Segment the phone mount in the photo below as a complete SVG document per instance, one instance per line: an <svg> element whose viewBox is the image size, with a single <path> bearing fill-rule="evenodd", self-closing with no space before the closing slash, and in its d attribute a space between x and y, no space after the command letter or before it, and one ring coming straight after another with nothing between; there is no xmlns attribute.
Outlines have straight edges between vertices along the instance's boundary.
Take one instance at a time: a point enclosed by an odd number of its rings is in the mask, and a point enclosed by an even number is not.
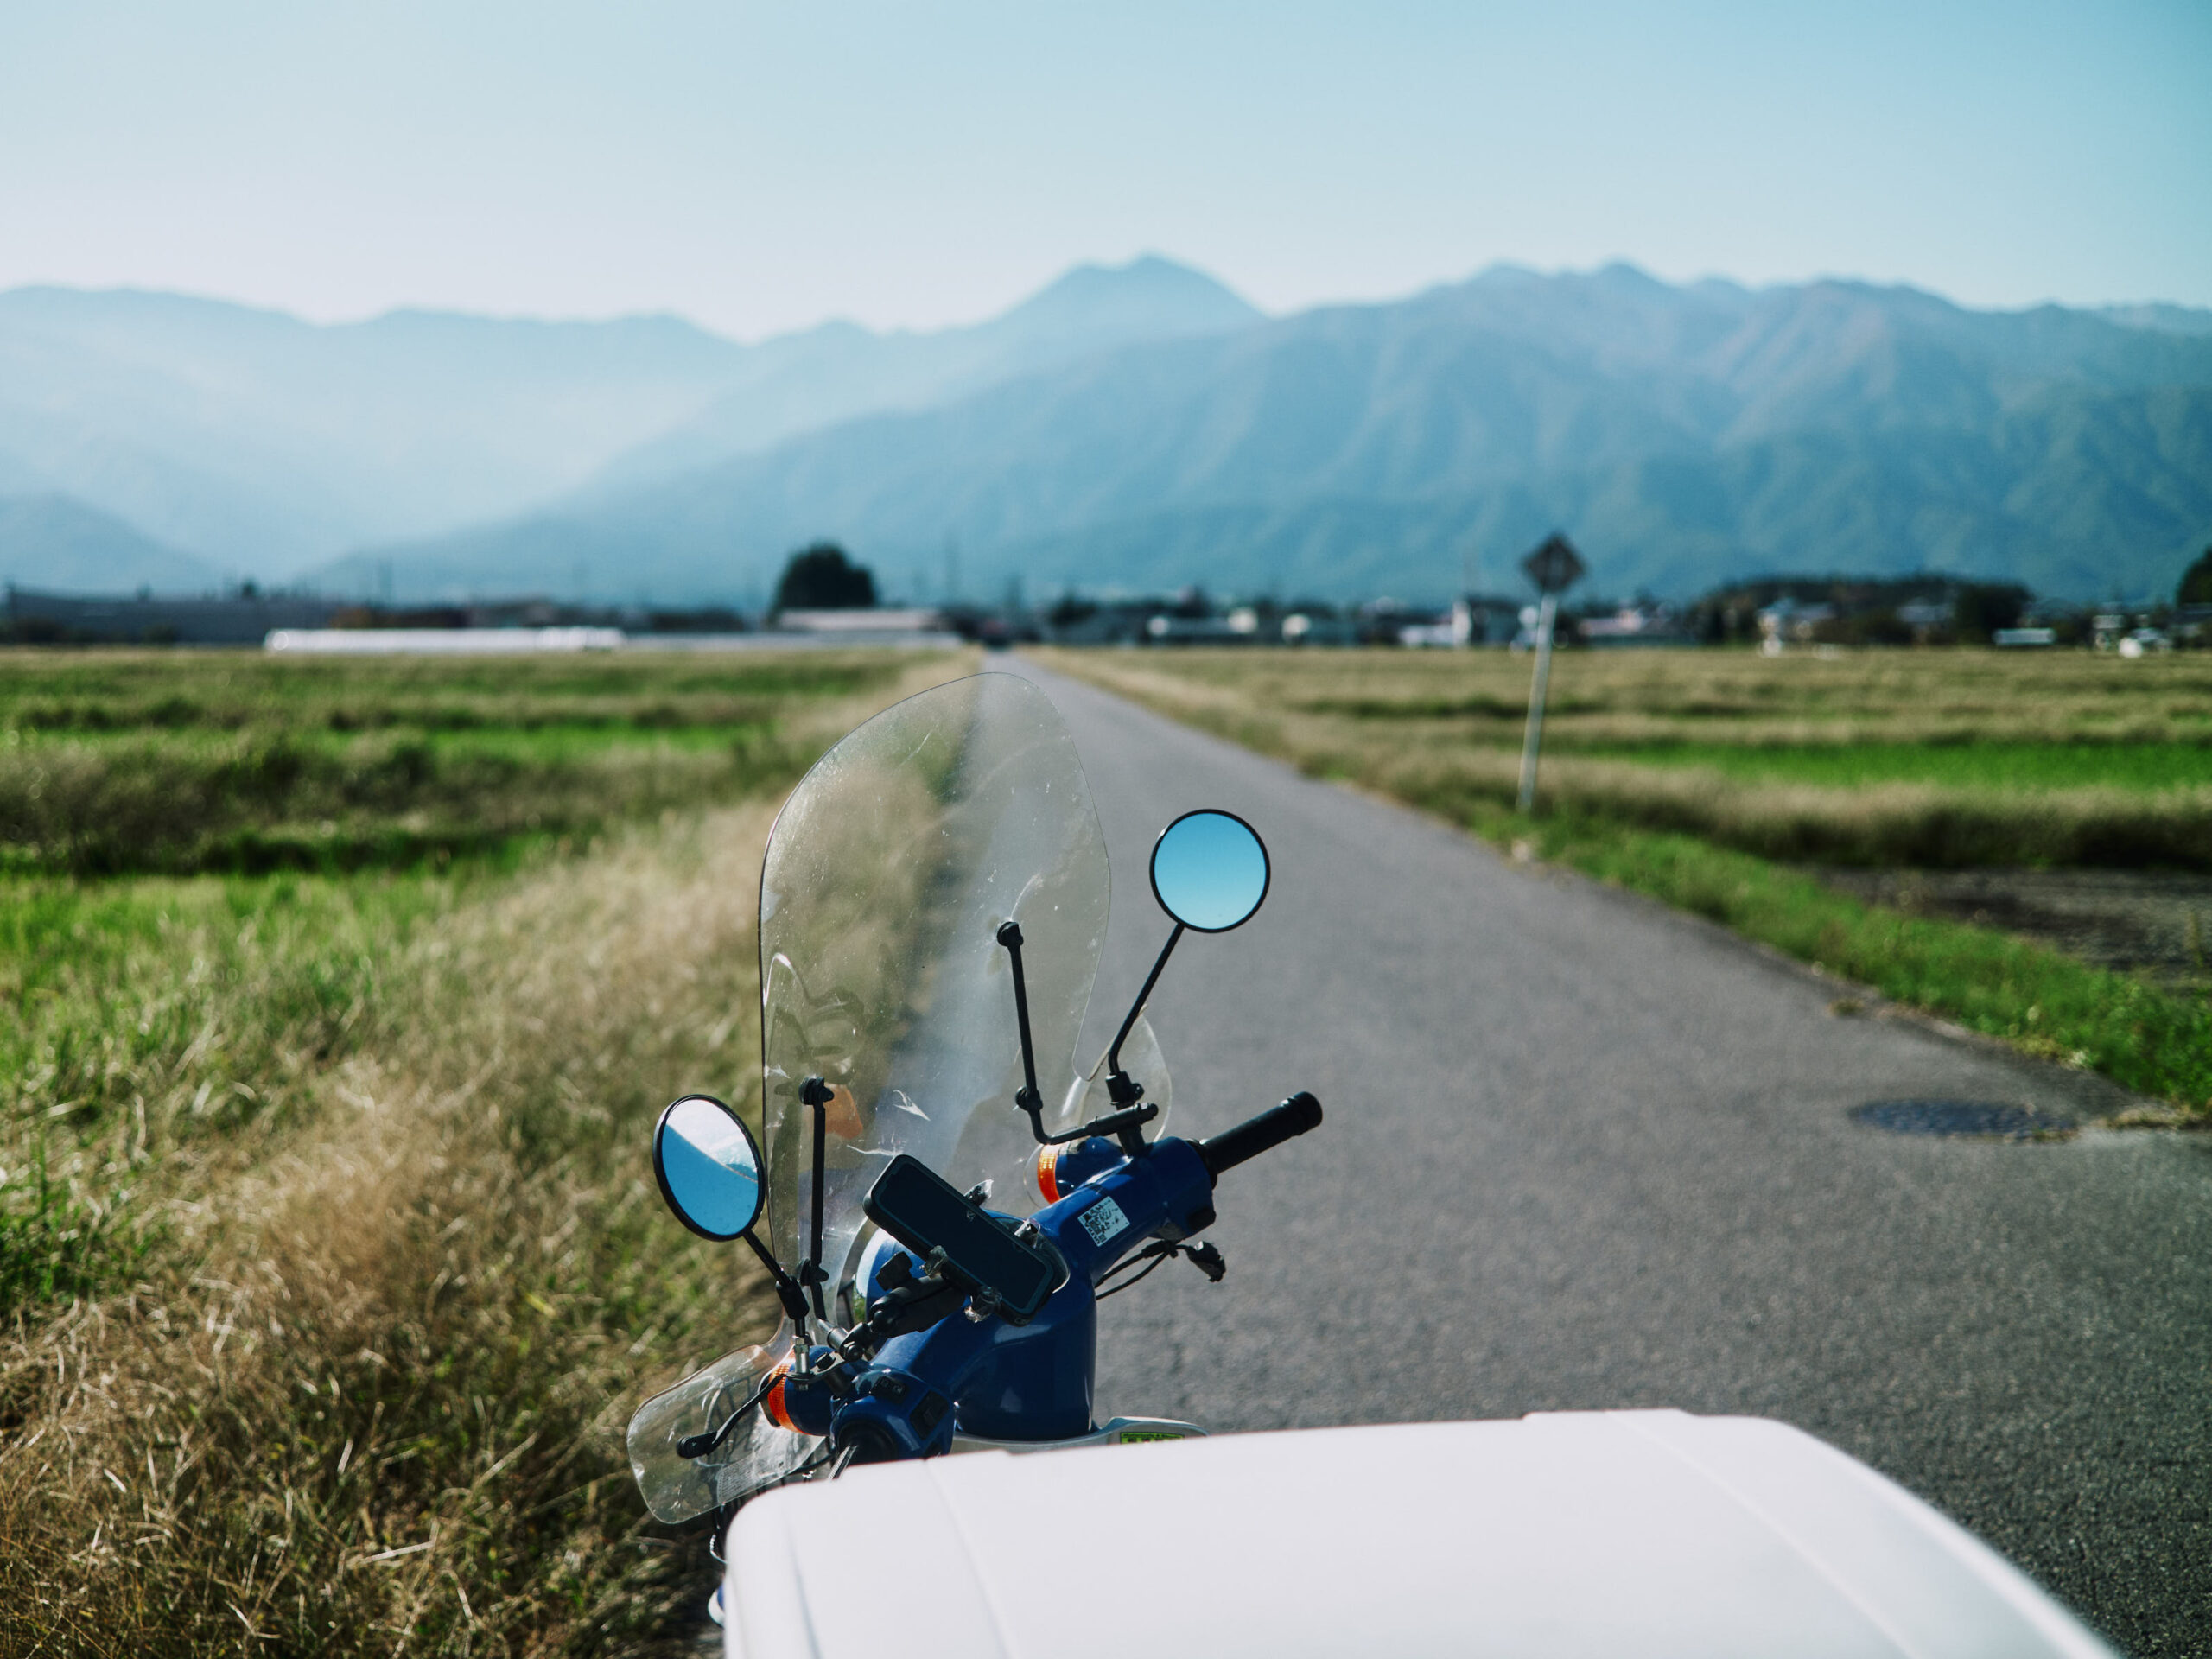
<svg viewBox="0 0 2212 1659"><path fill-rule="evenodd" d="M931 1280L957 1288L969 1303L969 1316L978 1321L995 1315L1016 1326L1028 1323L1067 1279L1067 1267L1055 1251L1038 1240L1034 1226L1023 1230L995 1218L917 1158L901 1154L893 1159L870 1188L862 1205L868 1218L919 1259L925 1268L925 1282Z"/></svg>

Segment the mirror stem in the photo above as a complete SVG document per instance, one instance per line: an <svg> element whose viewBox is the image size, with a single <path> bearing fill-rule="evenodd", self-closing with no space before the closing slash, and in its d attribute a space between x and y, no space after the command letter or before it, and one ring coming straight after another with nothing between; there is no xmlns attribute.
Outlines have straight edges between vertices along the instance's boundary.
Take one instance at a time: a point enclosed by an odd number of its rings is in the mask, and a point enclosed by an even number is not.
<svg viewBox="0 0 2212 1659"><path fill-rule="evenodd" d="M1109 1071L1109 1092L1117 1106L1132 1104L1138 1096L1121 1067L1120 1051L1144 1008L1164 967L1185 930L1183 923L1178 921L1123 1021L1107 1056ZM1132 1090L1125 1100L1122 1092L1125 1088Z"/></svg>
<svg viewBox="0 0 2212 1659"><path fill-rule="evenodd" d="M801 1101L815 1109L811 1164L812 1176L809 1254L799 1275L800 1282L810 1289L813 1311L816 1320L826 1323L827 1315L821 1287L826 1276L821 1262L823 1219L826 1141L826 1109L833 1092L819 1076L808 1077L802 1084Z"/></svg>
<svg viewBox="0 0 2212 1659"><path fill-rule="evenodd" d="M798 1325L806 1319L807 1308L804 1290L798 1281L794 1280L750 1229L741 1236L770 1274L774 1283L779 1300L785 1313Z"/></svg>
<svg viewBox="0 0 2212 1659"><path fill-rule="evenodd" d="M995 937L998 943L1010 952L1025 1083L1015 1096L1015 1105L1029 1117L1034 1140L1041 1146L1058 1145L1097 1135L1118 1134L1127 1147L1134 1135L1138 1150L1142 1142L1135 1131L1157 1114L1156 1108L1147 1104L1132 1110L1120 1110L1058 1135L1047 1135L1041 1124L1041 1095L1037 1085L1021 953L1023 938L1017 925L1010 921L1001 925ZM1122 1107L1134 1107L1141 1092L1122 1078L1121 1087L1128 1090L1126 1099L1117 1091L1113 1097ZM1155 964L1153 976L1155 980L1160 968ZM1125 1039L1128 1027L1126 1022L1122 1035ZM1121 1039L1116 1039L1116 1057Z"/></svg>
<svg viewBox="0 0 2212 1659"><path fill-rule="evenodd" d="M1016 1097L1016 1106L1029 1115L1034 1125L1038 1122L1042 1103L1037 1083L1022 955L1023 937L1017 924L1010 920L996 930L996 942L1009 951L1025 1086Z"/></svg>

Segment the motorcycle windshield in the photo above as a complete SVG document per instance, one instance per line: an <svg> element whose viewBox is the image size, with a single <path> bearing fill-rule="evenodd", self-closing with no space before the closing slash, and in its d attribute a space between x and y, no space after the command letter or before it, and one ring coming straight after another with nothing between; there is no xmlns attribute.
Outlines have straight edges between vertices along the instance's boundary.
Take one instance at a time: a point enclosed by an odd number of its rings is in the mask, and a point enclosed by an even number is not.
<svg viewBox="0 0 2212 1659"><path fill-rule="evenodd" d="M1026 1209L1024 1166L1035 1144L1013 1099L1023 1083L1009 957L995 936L1007 920L1020 925L1038 1081L1051 1128L1080 1108L1075 1050L1105 934L1111 887L1103 833L1073 741L1049 699L1029 681L993 672L952 683L901 702L852 732L810 771L778 817L763 864L760 937L763 1011L763 1122L769 1171L768 1241L787 1264L808 1254L813 1195L813 1109L801 1103L801 1085L818 1076L828 1086L821 1257L832 1292L849 1273L867 1191L893 1155L912 1154L962 1189L989 1180L993 1209Z"/></svg>
<svg viewBox="0 0 2212 1659"><path fill-rule="evenodd" d="M866 1242L862 1198L893 1156L912 1154L963 1190L989 1181L991 1209L1022 1214L1037 1205L1027 1167L1036 1144L1013 1098L1023 1082L1008 952L995 941L1001 923L1019 924L1044 1124L1056 1133L1110 1109L1103 1063L1078 1071L1076 1049L1105 934L1111 887L1103 837L1073 741L1049 698L1027 681L994 672L945 684L896 705L852 732L811 768L779 814L764 860L760 912L768 1243L793 1270L809 1252L813 1191L813 1109L800 1099L807 1078L825 1082L822 1241L824 1309L841 1327L855 1314L842 1289ZM788 1320L766 1346L729 1355L641 1407L628 1436L633 1471L656 1516L674 1522L733 1502L799 1469L819 1443L751 1411L709 1459L683 1459L676 1443L717 1426L795 1346ZM1161 1113L1153 1129L1164 1133L1171 1084L1151 1030L1140 1019L1123 1048L1123 1062Z"/></svg>

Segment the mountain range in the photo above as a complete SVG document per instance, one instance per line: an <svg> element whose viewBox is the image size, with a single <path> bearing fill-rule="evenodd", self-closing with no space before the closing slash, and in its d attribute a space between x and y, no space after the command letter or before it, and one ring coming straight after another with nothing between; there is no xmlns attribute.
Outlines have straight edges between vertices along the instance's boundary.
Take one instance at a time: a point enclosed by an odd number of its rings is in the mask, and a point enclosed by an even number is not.
<svg viewBox="0 0 2212 1659"><path fill-rule="evenodd" d="M1259 315L1216 283L1161 259L1141 259L1115 271L1082 266L1007 314L972 327L880 334L838 322L747 347L667 316L556 324L402 310L362 323L321 327L278 313L165 294L24 289L0 294L0 498L66 498L214 570L287 582L361 545L422 537L624 483L634 487L861 413L939 404L997 380L1124 344L1243 325ZM54 579L41 543L13 534L0 542L1 574L29 586Z"/></svg>
<svg viewBox="0 0 2212 1659"><path fill-rule="evenodd" d="M1553 528L1565 528L1589 557L1593 588L1681 594L1758 573L1948 571L2084 599L2165 591L2212 533L2212 313L2171 306L1979 312L1916 290L1832 281L1755 289L1719 281L1670 286L1628 266L1548 276L1506 266L1402 300L1266 317L1205 274L1152 257L1120 268L1082 267L1001 317L966 328L878 334L846 323L742 346L667 318L549 325L408 312L339 327L175 296L30 289L0 296L0 495L41 501L0 512L0 573L28 586L82 582L92 512L138 544L216 569L414 598L538 591L666 602L758 597L793 546L837 538L906 597L944 596L949 552L970 592L1175 588L1332 598L1517 586L1511 561Z"/></svg>

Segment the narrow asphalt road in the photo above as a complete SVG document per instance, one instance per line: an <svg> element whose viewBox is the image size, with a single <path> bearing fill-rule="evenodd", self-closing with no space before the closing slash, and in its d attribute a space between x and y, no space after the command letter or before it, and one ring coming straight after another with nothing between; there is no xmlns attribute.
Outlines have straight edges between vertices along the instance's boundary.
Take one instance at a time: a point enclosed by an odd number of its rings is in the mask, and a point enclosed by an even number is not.
<svg viewBox="0 0 2212 1659"><path fill-rule="evenodd" d="M2078 1116L2109 1111L2124 1097L2091 1077L2019 1059L1902 1019L1832 1016L1837 988L1700 923L1577 878L1513 864L1446 827L1294 772L1014 658L997 662L1045 685L1074 730L1104 823L1116 879L1116 915L1090 1028L1108 1031L1166 933L1144 874L1152 837L1177 812L1216 804L1248 817L1269 842L1274 883L1264 911L1238 933L1186 938L1152 1005L1174 1084L1176 1130L1208 1134L1304 1087L1325 1101L1324 1127L1224 1181L1215 1231L1230 1270L1218 1287L1178 1263L1102 1309L1100 1410L1187 1417L1217 1432L1643 1405L1776 1416L1826 1437L1975 1529L2133 1654L2212 1653L2212 1138L2093 1130L2065 1142L2003 1143L1885 1134L1847 1116L1868 1100L1935 1096L2015 1103Z"/></svg>

